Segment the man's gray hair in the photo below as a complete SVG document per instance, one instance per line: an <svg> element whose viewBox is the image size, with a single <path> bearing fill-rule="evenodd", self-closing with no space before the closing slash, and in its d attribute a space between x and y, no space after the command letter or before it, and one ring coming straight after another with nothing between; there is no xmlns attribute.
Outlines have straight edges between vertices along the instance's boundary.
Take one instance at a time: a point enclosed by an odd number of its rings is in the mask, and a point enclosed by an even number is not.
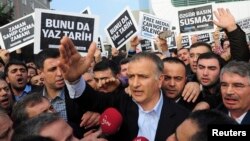
<svg viewBox="0 0 250 141"><path fill-rule="evenodd" d="M162 74L164 67L162 60L156 55L152 53L146 52L143 52L136 54L131 58L130 62L134 62L139 60L142 59L148 59L152 61L156 66L157 72L158 74Z"/></svg>
<svg viewBox="0 0 250 141"><path fill-rule="evenodd" d="M232 61L230 62L222 68L220 75L220 77L226 72L237 74L242 77L247 77L249 81L249 85L250 83L250 64L249 62L239 61Z"/></svg>

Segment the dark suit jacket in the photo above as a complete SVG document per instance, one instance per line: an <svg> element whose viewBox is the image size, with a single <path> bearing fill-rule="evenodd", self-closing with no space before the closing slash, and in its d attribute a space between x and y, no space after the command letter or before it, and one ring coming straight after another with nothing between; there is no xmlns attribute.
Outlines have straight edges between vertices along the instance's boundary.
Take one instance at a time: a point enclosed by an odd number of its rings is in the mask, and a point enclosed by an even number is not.
<svg viewBox="0 0 250 141"><path fill-rule="evenodd" d="M248 110L247 114L246 114L241 123L241 124L245 125L243 124L250 124L250 110ZM218 106L217 109L217 110L221 111L226 114L228 114L228 112L229 112L223 104L222 104Z"/></svg>
<svg viewBox="0 0 250 141"><path fill-rule="evenodd" d="M102 94L93 90L89 85L87 85L85 90L81 96L79 98L75 99L78 104L87 102L89 105L94 106L92 110L95 109L101 112L107 108L110 107L114 107L119 110L123 117L123 122L121 127L117 134L113 135L109 140L120 141L130 141L137 137L138 131L139 130L138 123L138 107L131 97L126 94L124 93L126 92L114 94ZM188 116L189 112L184 108L175 103L170 100L163 97L163 105L156 133L155 141L165 141L168 136L175 132L176 129L179 124Z"/></svg>

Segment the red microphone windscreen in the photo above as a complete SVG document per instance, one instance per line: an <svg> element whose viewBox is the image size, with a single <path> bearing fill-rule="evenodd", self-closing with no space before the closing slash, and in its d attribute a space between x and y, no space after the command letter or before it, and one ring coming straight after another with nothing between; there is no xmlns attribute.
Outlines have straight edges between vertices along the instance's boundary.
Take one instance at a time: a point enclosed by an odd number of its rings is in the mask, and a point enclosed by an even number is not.
<svg viewBox="0 0 250 141"><path fill-rule="evenodd" d="M142 136L139 136L134 139L132 140L135 141L150 141L148 139Z"/></svg>
<svg viewBox="0 0 250 141"><path fill-rule="evenodd" d="M114 108L109 108L105 110L101 115L99 120L103 135L104 134L110 135L116 133L119 129L121 125L123 119L122 116L119 111Z"/></svg>

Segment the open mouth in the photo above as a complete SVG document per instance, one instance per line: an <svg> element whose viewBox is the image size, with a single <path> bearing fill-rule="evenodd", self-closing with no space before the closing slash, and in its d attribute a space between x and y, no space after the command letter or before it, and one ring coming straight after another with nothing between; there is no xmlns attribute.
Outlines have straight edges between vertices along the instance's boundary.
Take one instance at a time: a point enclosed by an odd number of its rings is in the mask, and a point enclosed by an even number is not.
<svg viewBox="0 0 250 141"><path fill-rule="evenodd" d="M5 106L9 105L9 101L8 97L4 97L0 102L1 102L1 105Z"/></svg>
<svg viewBox="0 0 250 141"><path fill-rule="evenodd" d="M60 84L64 84L64 79L59 79L61 80L56 80L56 83Z"/></svg>
<svg viewBox="0 0 250 141"><path fill-rule="evenodd" d="M132 90L133 94L133 95L137 96L141 96L143 93L143 91L136 90Z"/></svg>
<svg viewBox="0 0 250 141"><path fill-rule="evenodd" d="M231 98L226 98L225 96L224 101L225 103L231 105L237 104L235 103L239 100Z"/></svg>
<svg viewBox="0 0 250 141"><path fill-rule="evenodd" d="M18 84L23 84L24 83L24 79L22 78L18 78L17 80Z"/></svg>

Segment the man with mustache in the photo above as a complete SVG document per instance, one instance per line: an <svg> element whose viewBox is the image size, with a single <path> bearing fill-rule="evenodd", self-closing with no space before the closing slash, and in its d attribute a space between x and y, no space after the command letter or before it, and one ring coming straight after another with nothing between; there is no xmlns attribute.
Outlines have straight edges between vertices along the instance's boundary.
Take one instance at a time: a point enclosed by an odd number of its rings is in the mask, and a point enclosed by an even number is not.
<svg viewBox="0 0 250 141"><path fill-rule="evenodd" d="M152 141L165 141L167 137L173 133L178 125L186 118L189 113L187 110L166 98L163 95L160 89L162 85L163 78L163 64L159 57L154 54L145 52L139 53L133 56L129 62L128 71L129 86L131 94L131 97L124 92L117 95L105 95L95 91L80 78L83 73L85 72L92 61L93 56L96 47L95 42L91 44L86 57L82 57L77 51L73 43L69 38L65 36L61 39L60 52L60 67L62 70L64 78L70 83L74 83L78 82L79 86L83 90L69 96L77 103L87 103L97 109L103 111L105 108L112 107L116 108L122 114L123 120L118 132L111 136L110 141L113 140L128 141L133 139L138 136L143 136Z"/></svg>
<svg viewBox="0 0 250 141"><path fill-rule="evenodd" d="M223 104L218 107L218 109L224 112L234 119L240 124L250 124L250 94L249 96L250 88L250 64L247 62L239 61L241 62L232 61L227 64L221 71L220 75L221 85L221 92Z"/></svg>

